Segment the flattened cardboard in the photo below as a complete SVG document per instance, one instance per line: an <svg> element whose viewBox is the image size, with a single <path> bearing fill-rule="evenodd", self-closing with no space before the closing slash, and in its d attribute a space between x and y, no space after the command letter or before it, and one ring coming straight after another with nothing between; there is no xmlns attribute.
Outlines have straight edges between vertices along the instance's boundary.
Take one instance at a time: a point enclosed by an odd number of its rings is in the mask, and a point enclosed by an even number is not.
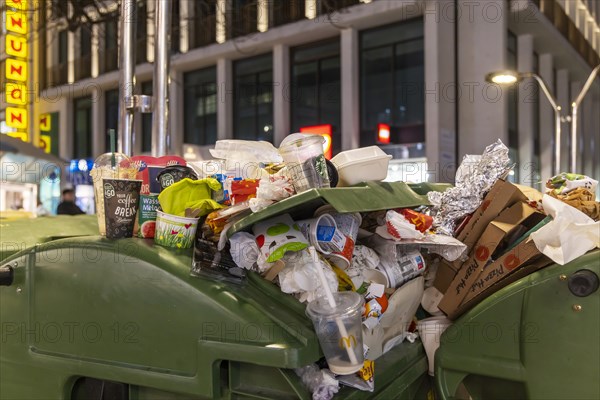
<svg viewBox="0 0 600 400"><path fill-rule="evenodd" d="M518 268L533 260L541 255L537 248L532 240L522 242L511 250L487 266L472 285L463 302L464 303L468 302L477 295L496 282L505 278L512 273Z"/></svg>
<svg viewBox="0 0 600 400"><path fill-rule="evenodd" d="M546 267L554 263L550 259L543 255L539 254L538 255L529 260L506 275L502 275L499 280L492 283L490 282L485 282L489 285L484 288L476 291L472 291L468 293L467 297L455 312L448 316L452 321L456 319L488 297L510 284L519 280L536 271ZM496 263L492 263L486 270L494 265Z"/></svg>
<svg viewBox="0 0 600 400"><path fill-rule="evenodd" d="M507 209L501 212L497 219L491 222L478 241L469 259L463 265L452 282L441 301L438 307L448 315L452 315L457 309L465 298L472 285L473 285L496 250L502 243L505 238L510 236L515 229L520 229L519 225L523 225L529 228L534 226L546 217L544 214L539 212L528 204L523 202L517 202Z"/></svg>
<svg viewBox="0 0 600 400"><path fill-rule="evenodd" d="M528 197L516 186L509 182L499 179L492 187L477 210L471 216L455 237L465 244L469 253L486 228L493 220L497 218L502 211L518 202L526 202ZM459 271L463 263L459 260L449 263L455 271Z"/></svg>

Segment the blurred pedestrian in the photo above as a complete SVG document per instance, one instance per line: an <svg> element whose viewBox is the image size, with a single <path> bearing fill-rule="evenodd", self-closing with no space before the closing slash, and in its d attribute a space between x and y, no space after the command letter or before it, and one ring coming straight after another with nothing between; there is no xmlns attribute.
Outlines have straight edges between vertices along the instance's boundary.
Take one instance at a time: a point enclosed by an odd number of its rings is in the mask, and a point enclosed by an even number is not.
<svg viewBox="0 0 600 400"><path fill-rule="evenodd" d="M76 215L85 214L75 203L75 193L73 189L64 189L62 192L62 202L58 205L57 210L57 215Z"/></svg>

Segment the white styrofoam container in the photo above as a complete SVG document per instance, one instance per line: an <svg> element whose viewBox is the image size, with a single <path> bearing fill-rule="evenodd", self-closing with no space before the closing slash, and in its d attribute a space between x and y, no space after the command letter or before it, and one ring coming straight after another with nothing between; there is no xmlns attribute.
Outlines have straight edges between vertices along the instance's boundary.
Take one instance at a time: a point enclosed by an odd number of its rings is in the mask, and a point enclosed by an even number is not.
<svg viewBox="0 0 600 400"><path fill-rule="evenodd" d="M335 166L338 171L339 177L338 187L350 186L367 181L380 181L386 178L388 171L388 164L392 156L387 154L377 146L372 146L345 151L340 153L330 160Z"/></svg>

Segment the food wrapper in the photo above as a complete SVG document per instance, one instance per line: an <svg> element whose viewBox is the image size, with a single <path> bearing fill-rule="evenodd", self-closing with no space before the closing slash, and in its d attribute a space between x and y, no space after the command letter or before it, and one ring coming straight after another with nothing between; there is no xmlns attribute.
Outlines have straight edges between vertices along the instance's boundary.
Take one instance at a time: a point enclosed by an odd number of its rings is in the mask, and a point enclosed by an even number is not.
<svg viewBox="0 0 600 400"><path fill-rule="evenodd" d="M360 371L355 374L349 375L339 376L338 379L341 383L345 385L362 391L373 392L375 388L374 379L374 374L375 362L371 360L365 360L363 367Z"/></svg>
<svg viewBox="0 0 600 400"><path fill-rule="evenodd" d="M427 232L431 227L433 223L433 218L430 216L416 211L411 209L404 208L404 209L395 210L405 217L410 223L414 225L417 230L423 233Z"/></svg>
<svg viewBox="0 0 600 400"><path fill-rule="evenodd" d="M256 193L256 198L250 199L250 206L253 212L257 212L278 201L288 198L294 194L293 186L287 177L280 175L272 175L260 180Z"/></svg>
<svg viewBox="0 0 600 400"><path fill-rule="evenodd" d="M375 232L382 237L386 239L396 240L409 239L420 239L424 237L424 234L418 230L416 226L407 219L404 215L392 210L391 210L386 213L386 224L377 228Z"/></svg>
<svg viewBox="0 0 600 400"><path fill-rule="evenodd" d="M230 199L232 206L249 200L256 197L257 188L258 188L259 181L254 179L245 179L241 180L232 180L231 185Z"/></svg>
<svg viewBox="0 0 600 400"><path fill-rule="evenodd" d="M301 379L301 380L306 387L312 394L312 400L331 400L339 390L339 383L332 372L327 369L321 369L315 364L311 364L301 368L294 369L294 371Z"/></svg>
<svg viewBox="0 0 600 400"><path fill-rule="evenodd" d="M549 215L553 217L553 220L535 232L530 235L538 250L558 264L563 265L583 255L587 252L597 247L600 247L600 222L596 222L580 211L559 200L545 194L543 201L544 211Z"/></svg>
<svg viewBox="0 0 600 400"><path fill-rule="evenodd" d="M478 160L470 156L466 156L457 172L456 185L443 192L428 192L428 199L434 207L434 227L441 233L452 236L456 225L457 221L469 214L473 213L480 205L484 196L498 179L504 176L509 170L510 161L508 155L508 148L498 139L496 142L488 146Z"/></svg>
<svg viewBox="0 0 600 400"><path fill-rule="evenodd" d="M575 189L582 188L587 190L593 193L597 189L598 181L584 175L572 173L562 173L551 178L547 181L546 186L549 192L553 192L555 195L566 194Z"/></svg>

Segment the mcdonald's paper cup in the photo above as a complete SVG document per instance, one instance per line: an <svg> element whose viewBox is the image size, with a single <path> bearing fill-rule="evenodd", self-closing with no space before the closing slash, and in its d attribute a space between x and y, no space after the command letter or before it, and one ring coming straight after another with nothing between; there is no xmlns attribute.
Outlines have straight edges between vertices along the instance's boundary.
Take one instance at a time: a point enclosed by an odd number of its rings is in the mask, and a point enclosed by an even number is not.
<svg viewBox="0 0 600 400"><path fill-rule="evenodd" d="M157 211L157 216L154 240L157 244L168 247L181 248L191 248L194 242L199 218L189 218L168 214L161 211Z"/></svg>
<svg viewBox="0 0 600 400"><path fill-rule="evenodd" d="M345 236L340 232L333 217L328 214L324 214L316 218L299 221L297 223L300 229L311 245L315 247L317 251L326 254L341 252L344 248L346 240Z"/></svg>
<svg viewBox="0 0 600 400"><path fill-rule="evenodd" d="M319 217L325 215L329 215L333 218L340 233L345 237L344 244L341 251L332 252L332 254L326 258L335 265L344 270L349 268L351 264L354 248L358 233L362 220L360 213L338 213L331 205L326 205L317 209L315 213L315 217Z"/></svg>
<svg viewBox="0 0 600 400"><path fill-rule="evenodd" d="M357 292L340 292L333 294L336 304L335 308L331 307L326 297L320 297L309 303L306 310L307 315L312 319L318 339L330 369L336 375L350 375L360 370L364 362L364 357L362 333L362 316L363 298ZM345 331L346 336L342 335L341 331ZM355 356L350 357L351 353ZM350 361L354 358L354 362Z"/></svg>

